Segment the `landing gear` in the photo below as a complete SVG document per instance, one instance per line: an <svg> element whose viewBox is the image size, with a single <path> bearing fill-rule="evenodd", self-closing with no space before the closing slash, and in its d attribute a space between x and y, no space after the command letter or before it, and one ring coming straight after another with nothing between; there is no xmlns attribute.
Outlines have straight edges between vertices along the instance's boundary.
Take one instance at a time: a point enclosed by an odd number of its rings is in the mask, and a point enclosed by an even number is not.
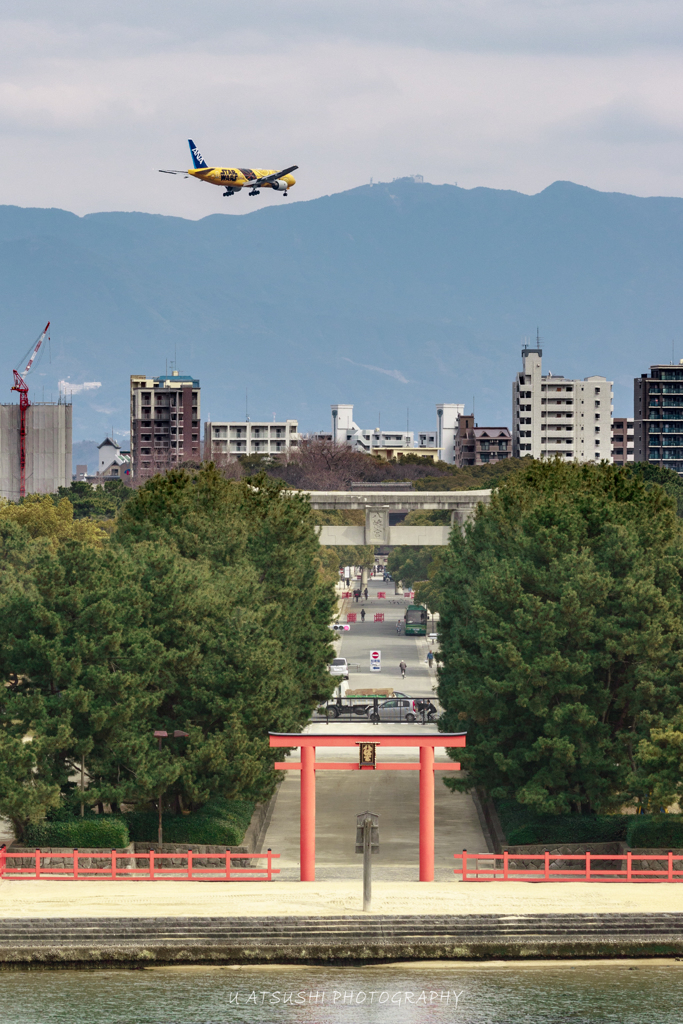
<svg viewBox="0 0 683 1024"><path fill-rule="evenodd" d="M226 190L223 194L224 198L226 196L231 196L235 194L234 190L232 189L226 189Z"/></svg>
<svg viewBox="0 0 683 1024"><path fill-rule="evenodd" d="M253 188L248 194L251 196L258 195L260 194L260 190Z"/></svg>
<svg viewBox="0 0 683 1024"><path fill-rule="evenodd" d="M284 199L285 198L288 196L288 191L284 191L282 194Z"/></svg>

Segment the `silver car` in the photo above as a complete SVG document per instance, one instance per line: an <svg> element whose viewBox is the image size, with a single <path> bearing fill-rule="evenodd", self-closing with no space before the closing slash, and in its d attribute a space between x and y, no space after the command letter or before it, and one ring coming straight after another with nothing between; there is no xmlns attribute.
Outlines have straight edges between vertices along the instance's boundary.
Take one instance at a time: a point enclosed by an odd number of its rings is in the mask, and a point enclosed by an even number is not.
<svg viewBox="0 0 683 1024"><path fill-rule="evenodd" d="M367 714L371 721L376 722L404 722L413 723L417 721L418 715L415 702L412 698L392 698L379 703L376 713L373 707L369 708Z"/></svg>

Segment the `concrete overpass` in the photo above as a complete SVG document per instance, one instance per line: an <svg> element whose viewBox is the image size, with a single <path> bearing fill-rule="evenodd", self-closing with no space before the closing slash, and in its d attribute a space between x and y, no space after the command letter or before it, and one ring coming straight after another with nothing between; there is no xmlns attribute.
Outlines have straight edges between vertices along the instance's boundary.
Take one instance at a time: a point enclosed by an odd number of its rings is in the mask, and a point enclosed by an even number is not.
<svg viewBox="0 0 683 1024"><path fill-rule="evenodd" d="M319 510L365 510L365 525L351 526L333 525L320 527L320 543L325 546L354 545L422 545L437 546L446 545L453 525L463 526L473 514L478 504L490 502L491 490L472 490L468 491L420 491L400 492L378 491L307 491L312 507ZM389 512L410 512L416 510L446 510L450 512L451 525L410 526L401 524L389 526Z"/></svg>

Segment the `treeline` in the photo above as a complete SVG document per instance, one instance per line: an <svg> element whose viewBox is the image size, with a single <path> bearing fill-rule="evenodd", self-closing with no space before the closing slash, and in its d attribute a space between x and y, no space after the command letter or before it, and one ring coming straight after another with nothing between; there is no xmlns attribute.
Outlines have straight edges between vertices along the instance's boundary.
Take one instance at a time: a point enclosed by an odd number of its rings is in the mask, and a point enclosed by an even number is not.
<svg viewBox="0 0 683 1024"><path fill-rule="evenodd" d="M441 617L439 696L446 711L439 726L446 731L467 731L467 748L457 754L468 774L454 789L483 786L494 798L514 800L540 813L612 813L629 803L646 810L660 810L683 796L683 524L677 510L681 483L665 470L557 463L532 462L503 484L463 533L454 530L448 547L441 549L429 584Z"/></svg>
<svg viewBox="0 0 683 1024"><path fill-rule="evenodd" d="M268 748L268 732L300 731L316 704L329 695L330 629L334 596L322 572L312 513L307 501L264 476L244 482L226 480L210 465L198 471L174 471L154 479L121 501L114 531L102 531L91 519L75 517L70 498L40 498L0 509L0 673L6 682L0 703L0 815L10 818L17 834L55 808L80 813L80 804L142 807L159 798L178 811L196 810L213 798L264 799L276 783L272 763L282 754ZM154 731L168 732L160 752ZM82 767L88 784L84 794L79 787Z"/></svg>

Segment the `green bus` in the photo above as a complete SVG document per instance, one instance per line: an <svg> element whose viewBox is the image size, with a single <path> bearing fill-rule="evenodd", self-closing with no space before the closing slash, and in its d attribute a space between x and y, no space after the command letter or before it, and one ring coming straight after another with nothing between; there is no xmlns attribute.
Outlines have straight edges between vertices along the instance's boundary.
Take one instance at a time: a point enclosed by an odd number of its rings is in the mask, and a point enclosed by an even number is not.
<svg viewBox="0 0 683 1024"><path fill-rule="evenodd" d="M427 629L427 611L425 606L414 604L416 605L409 605L405 613L405 635L426 635Z"/></svg>

